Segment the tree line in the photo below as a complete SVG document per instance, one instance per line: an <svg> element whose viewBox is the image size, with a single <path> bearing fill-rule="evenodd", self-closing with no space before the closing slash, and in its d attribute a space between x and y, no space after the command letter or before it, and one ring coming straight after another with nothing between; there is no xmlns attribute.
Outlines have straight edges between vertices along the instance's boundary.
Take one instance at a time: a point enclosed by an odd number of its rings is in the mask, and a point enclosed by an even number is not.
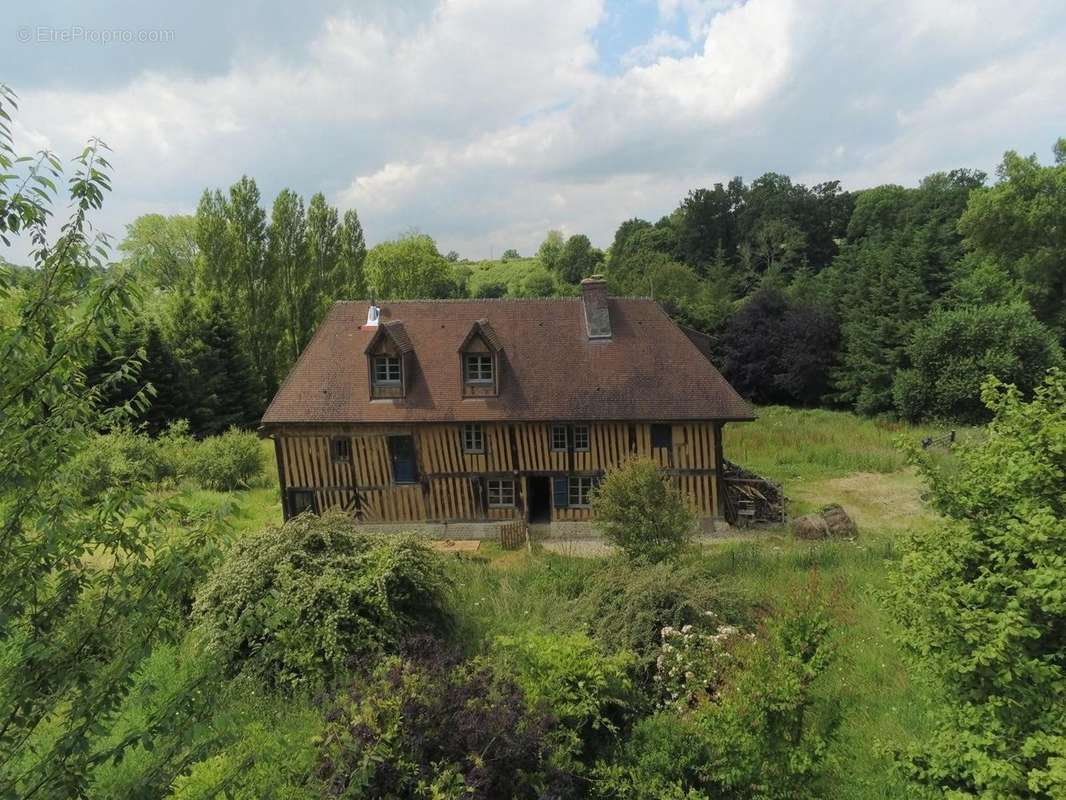
<svg viewBox="0 0 1066 800"><path fill-rule="evenodd" d="M738 390L755 402L844 407L866 414L976 421L986 417L977 386L989 373L1028 392L1050 367L1062 364L1066 338L1066 140L1058 141L1052 165L1008 151L991 182L980 170L960 169L929 175L912 188L892 184L845 192L837 180L808 186L772 172L747 183L741 178L690 191L673 211L655 222L634 218L621 223L606 251L594 247L587 235L550 231L533 258L508 248L499 262L469 262L453 251L443 256L431 236L413 231L368 249L356 210L341 213L317 193L307 203L291 189L279 192L268 212L253 178L243 177L227 190L205 190L194 216L144 215L131 224L120 247L122 262L150 286L145 314L116 334L117 348L101 348L97 371L141 348L158 395L145 420L152 431L184 417L199 435L254 423L334 300L574 295L582 277L604 272L613 294L655 297L678 322L711 336L713 359ZM114 402L129 399L117 390Z"/></svg>

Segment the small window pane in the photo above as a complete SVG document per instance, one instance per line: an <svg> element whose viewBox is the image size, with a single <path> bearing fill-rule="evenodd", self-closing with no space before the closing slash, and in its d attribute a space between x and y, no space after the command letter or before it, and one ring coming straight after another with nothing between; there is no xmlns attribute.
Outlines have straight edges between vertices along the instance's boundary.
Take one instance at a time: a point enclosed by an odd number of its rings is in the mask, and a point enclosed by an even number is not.
<svg viewBox="0 0 1066 800"><path fill-rule="evenodd" d="M463 426L462 431L462 448L464 452L471 453L484 453L484 435L482 426L478 424L468 424Z"/></svg>
<svg viewBox="0 0 1066 800"><path fill-rule="evenodd" d="M347 463L351 461L351 439L338 437L331 440L331 453L332 461L336 463Z"/></svg>
<svg viewBox="0 0 1066 800"><path fill-rule="evenodd" d="M491 479L487 481L488 496L488 500L490 507L514 507L515 497L514 481L509 479Z"/></svg>
<svg viewBox="0 0 1066 800"><path fill-rule="evenodd" d="M400 360L398 357L386 356L379 356L374 358L374 382L380 384L399 383L401 378Z"/></svg>
<svg viewBox="0 0 1066 800"><path fill-rule="evenodd" d="M569 485L569 506L588 506L590 502L590 497L594 481L592 477L571 477Z"/></svg>
<svg viewBox="0 0 1066 800"><path fill-rule="evenodd" d="M316 514L314 493L309 490L290 490L289 494L290 502L290 513L292 517L308 511Z"/></svg>
<svg viewBox="0 0 1066 800"><path fill-rule="evenodd" d="M465 381L468 383L491 383L493 380L493 372L492 357L488 355L468 355L465 358Z"/></svg>
<svg viewBox="0 0 1066 800"><path fill-rule="evenodd" d="M672 426L665 424L653 424L651 427L651 444L653 448L664 448L668 449L672 448Z"/></svg>
<svg viewBox="0 0 1066 800"><path fill-rule="evenodd" d="M566 426L561 426L557 425L552 428L551 450L556 451L563 451L567 450L568 441L567 430Z"/></svg>
<svg viewBox="0 0 1066 800"><path fill-rule="evenodd" d="M574 447L575 451L587 451L590 449L589 438L589 427L584 425L574 426Z"/></svg>

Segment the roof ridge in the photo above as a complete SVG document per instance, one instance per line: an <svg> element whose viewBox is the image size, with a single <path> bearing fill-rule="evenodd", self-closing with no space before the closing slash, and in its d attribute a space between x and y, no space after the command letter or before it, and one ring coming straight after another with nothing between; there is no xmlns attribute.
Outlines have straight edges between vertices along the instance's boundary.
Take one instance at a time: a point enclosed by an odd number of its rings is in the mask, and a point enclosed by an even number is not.
<svg viewBox="0 0 1066 800"><path fill-rule="evenodd" d="M558 297L534 298L435 298L392 300L378 300L373 303L377 305L392 305L418 303L460 304L503 303L538 303L575 302L583 300L580 296L556 296ZM619 296L609 295L608 300L632 300L657 302L654 297L637 295L625 295ZM333 300L332 305L368 305L373 301L367 300Z"/></svg>

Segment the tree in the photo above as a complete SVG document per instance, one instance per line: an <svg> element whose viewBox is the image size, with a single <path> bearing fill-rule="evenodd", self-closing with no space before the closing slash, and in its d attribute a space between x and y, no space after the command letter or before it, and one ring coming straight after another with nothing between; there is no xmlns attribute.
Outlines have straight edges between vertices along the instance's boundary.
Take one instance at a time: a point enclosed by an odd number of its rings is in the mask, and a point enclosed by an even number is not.
<svg viewBox="0 0 1066 800"><path fill-rule="evenodd" d="M695 530L696 519L684 496L651 459L635 459L607 473L602 482L593 492L592 509L596 524L610 542L620 548L629 559L655 562L675 556Z"/></svg>
<svg viewBox="0 0 1066 800"><path fill-rule="evenodd" d="M158 214L149 214L139 217L127 226L125 239L119 247L135 270L146 278L150 283L163 289L171 289L179 286L192 287L196 279L198 256L196 218L188 215L176 215L168 217Z"/></svg>
<svg viewBox="0 0 1066 800"><path fill-rule="evenodd" d="M268 258L267 217L260 204L260 193L253 179L243 176L224 197L220 192L204 192L197 214L197 240L204 257L205 283L208 289L221 294L237 326L243 347L251 364L257 385L257 402L261 409L276 389L278 377L277 356L282 336L277 309L279 299L277 278L272 260Z"/></svg>
<svg viewBox="0 0 1066 800"><path fill-rule="evenodd" d="M982 398L993 418L981 437L961 445L949 468L938 468L930 454L915 447L909 455L928 483L932 501L947 521L915 532L905 544L903 558L892 576L891 606L905 632L899 638L917 662L932 672L948 696L936 707L934 731L898 755L911 780L937 793L950 786L952 797L1057 798L1066 794L1066 662L1066 604L1062 590L1066 577L1061 545L1066 537L1066 378L1055 370L1025 403L1019 390L991 379L982 387Z"/></svg>
<svg viewBox="0 0 1066 800"><path fill-rule="evenodd" d="M345 294L345 276L339 268L338 211L326 203L324 195L320 192L312 195L307 212L307 229L308 263L312 277L312 289L314 297L312 308L312 330L322 318L331 303Z"/></svg>
<svg viewBox="0 0 1066 800"><path fill-rule="evenodd" d="M255 377L242 349L237 330L225 307L216 295L210 299L205 314L198 321L197 339L199 343L193 363L201 415L195 422L193 431L201 435L213 435L222 433L231 427L248 428L256 423L261 412L256 391Z"/></svg>
<svg viewBox="0 0 1066 800"><path fill-rule="evenodd" d="M449 263L440 255L432 238L424 234L411 234L402 238L378 244L368 252L365 264L365 272L369 290L375 298L400 300L446 296L451 290Z"/></svg>
<svg viewBox="0 0 1066 800"><path fill-rule="evenodd" d="M567 282L573 284L594 273L603 260L603 253L592 246L588 237L582 234L577 234L568 239L556 263L557 269L562 279Z"/></svg>
<svg viewBox="0 0 1066 800"><path fill-rule="evenodd" d="M491 299L504 297L508 290L506 284L498 282L488 282L479 284L474 294L475 298Z"/></svg>
<svg viewBox="0 0 1066 800"><path fill-rule="evenodd" d="M936 310L916 327L908 348L912 368L897 372L894 385L895 403L902 417L913 420L930 417L977 423L987 420L987 410L981 401L980 386L989 375L1015 386L1028 397L1050 368L1063 365L1062 352L1053 333L1036 319L1030 307L1024 301Z"/></svg>
<svg viewBox="0 0 1066 800"><path fill-rule="evenodd" d="M189 383L187 373L164 338L158 325L149 322L144 340L144 363L139 376L142 385L153 387L153 393L150 403L143 416L148 433L154 436L160 434L172 423L180 419L187 419L189 406Z"/></svg>
<svg viewBox="0 0 1066 800"><path fill-rule="evenodd" d="M308 260L307 228L303 202L293 191L284 188L275 200L268 232L268 257L272 263L272 271L277 277L279 285L279 314L284 332L284 343L287 363L294 362L310 338L315 320L314 308L315 298L314 275Z"/></svg>
<svg viewBox="0 0 1066 800"><path fill-rule="evenodd" d="M535 270L527 274L521 283L520 288L520 292L521 296L534 298L551 297L556 294L556 286L555 281L551 275L545 271Z"/></svg>
<svg viewBox="0 0 1066 800"><path fill-rule="evenodd" d="M544 267L551 271L558 271L558 263L563 251L564 243L564 237L561 231L555 230L550 230L538 249L537 255Z"/></svg>
<svg viewBox="0 0 1066 800"><path fill-rule="evenodd" d="M338 230L338 267L341 277L340 284L342 288L340 296L350 299L364 299L367 291L364 267L367 252L363 228L355 209L349 209L344 215Z"/></svg>
<svg viewBox="0 0 1066 800"><path fill-rule="evenodd" d="M996 260L1017 277L1038 318L1055 330L1061 341L1066 342L1066 159L1066 140L1061 139L1055 144L1056 164L1042 167L1035 156L1024 158L1012 151L1006 153L997 171L998 182L993 187L974 192L958 224L966 245L978 256Z"/></svg>
<svg viewBox="0 0 1066 800"><path fill-rule="evenodd" d="M282 189L275 199L270 225L266 232L266 256L272 260L271 270L278 278L279 314L284 331L287 360L291 365L310 340L315 316L313 312L316 295L313 283L313 273L307 259L307 222L304 212L304 200L293 191Z"/></svg>
<svg viewBox="0 0 1066 800"><path fill-rule="evenodd" d="M727 323L721 340L723 373L741 394L758 404L783 403L813 405L819 402L828 390L830 371L835 361L839 337L839 328L832 314L817 307L790 303L783 293L775 289L764 289L753 295Z"/></svg>
<svg viewBox="0 0 1066 800"><path fill-rule="evenodd" d="M510 248L504 251L501 257L502 261L518 260L518 259L522 258L517 249Z"/></svg>
<svg viewBox="0 0 1066 800"><path fill-rule="evenodd" d="M0 527L4 551L0 570L0 796L26 798L89 796L91 771L99 763L117 760L137 744L151 749L158 739L189 724L189 710L199 705L195 684L177 683L165 708L116 724L116 713L147 653L180 629L173 618L194 583L202 577L209 530L173 500L150 495L139 481L112 488L82 507L65 477L73 460L91 445L96 430L122 422L127 409L99 409L98 400L108 384L136 377L137 361L122 363L99 383L87 382L84 371L98 346L109 344L111 332L124 327L137 310L138 288L125 269L105 270L106 239L89 235L91 215L101 207L110 183L104 145L93 139L77 158L68 181L71 213L52 241L47 232L62 165L51 153L29 160L15 156L7 124L0 127L0 237L28 236L36 269L42 277L14 296L11 324L0 327ZM0 118L9 119L15 96L0 86ZM0 296L8 296L8 271L0 269ZM179 537L171 535L183 515L188 517ZM131 401L134 410L144 409L144 394Z"/></svg>

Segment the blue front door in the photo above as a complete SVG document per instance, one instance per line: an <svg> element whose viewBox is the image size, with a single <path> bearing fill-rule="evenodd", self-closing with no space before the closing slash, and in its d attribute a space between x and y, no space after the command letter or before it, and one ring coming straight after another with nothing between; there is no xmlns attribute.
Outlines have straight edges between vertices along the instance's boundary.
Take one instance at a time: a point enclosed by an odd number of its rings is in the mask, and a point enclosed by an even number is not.
<svg viewBox="0 0 1066 800"><path fill-rule="evenodd" d="M417 468L413 436L389 436L389 449L394 483L400 484L405 483L413 483L417 481Z"/></svg>

